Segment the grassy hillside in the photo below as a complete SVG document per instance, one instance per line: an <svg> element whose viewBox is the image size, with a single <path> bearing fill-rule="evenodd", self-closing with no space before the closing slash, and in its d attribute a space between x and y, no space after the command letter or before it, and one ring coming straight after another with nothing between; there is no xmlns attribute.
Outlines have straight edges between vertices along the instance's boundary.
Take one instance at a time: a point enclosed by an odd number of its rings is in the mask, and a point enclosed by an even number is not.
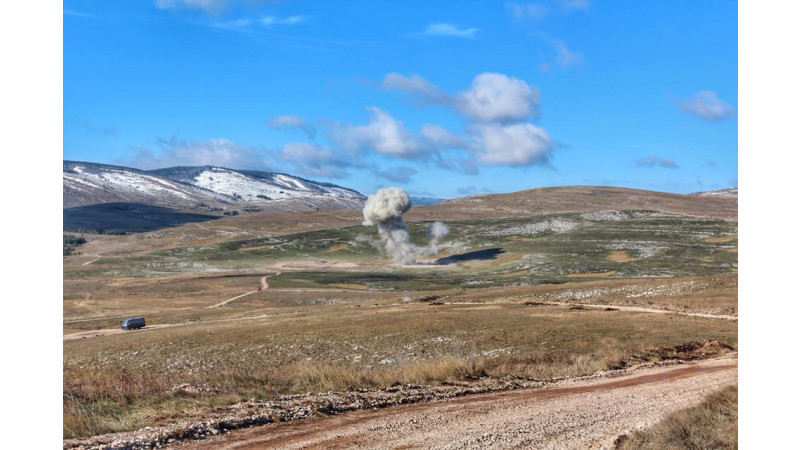
<svg viewBox="0 0 800 450"><path fill-rule="evenodd" d="M155 251L128 257L105 258L88 269L66 270L67 277L114 273L135 276L148 276L221 270L260 269L283 262L300 260L347 262L369 270L368 275L362 270L304 270L299 276L290 270L273 281L276 286L294 286L292 280L299 278L317 285L348 283L383 289L429 289L434 285L444 289L456 285L466 287L510 285L516 283L564 282L570 276L628 277L681 276L729 273L737 268L737 225L735 221L674 215L649 211L626 211L610 213L563 213L524 218L491 219L449 222L451 233L439 247L439 254L423 259L430 267L392 267L390 258L382 252L376 230L370 227L356 226L271 237ZM426 222L412 222L409 227L413 241L422 246L428 242L425 233Z"/></svg>

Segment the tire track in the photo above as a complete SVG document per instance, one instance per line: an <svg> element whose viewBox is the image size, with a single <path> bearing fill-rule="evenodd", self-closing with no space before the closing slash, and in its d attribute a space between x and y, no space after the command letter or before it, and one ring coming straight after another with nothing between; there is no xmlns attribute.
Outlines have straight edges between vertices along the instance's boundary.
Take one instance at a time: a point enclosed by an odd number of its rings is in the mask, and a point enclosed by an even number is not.
<svg viewBox="0 0 800 450"><path fill-rule="evenodd" d="M489 448L540 448L545 449L612 448L616 436L652 426L673 411L698 404L709 394L738 382L738 364L734 358L723 358L690 364L677 368L657 368L618 378L567 382L552 388L532 389L470 396L451 400L399 406L376 411L360 411L327 418L313 418L301 422L259 427L215 437L201 442L186 443L180 447L239 449L274 448L440 448L444 449Z"/></svg>

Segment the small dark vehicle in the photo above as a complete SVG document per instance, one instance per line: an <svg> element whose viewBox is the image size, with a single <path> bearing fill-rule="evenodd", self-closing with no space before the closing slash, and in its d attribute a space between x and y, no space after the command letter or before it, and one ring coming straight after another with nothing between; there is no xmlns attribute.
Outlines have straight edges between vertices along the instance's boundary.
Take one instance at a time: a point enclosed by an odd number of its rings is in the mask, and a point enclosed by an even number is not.
<svg viewBox="0 0 800 450"><path fill-rule="evenodd" d="M124 330L130 330L139 329L145 327L145 317L138 317L134 318L126 319L121 321L121 328Z"/></svg>

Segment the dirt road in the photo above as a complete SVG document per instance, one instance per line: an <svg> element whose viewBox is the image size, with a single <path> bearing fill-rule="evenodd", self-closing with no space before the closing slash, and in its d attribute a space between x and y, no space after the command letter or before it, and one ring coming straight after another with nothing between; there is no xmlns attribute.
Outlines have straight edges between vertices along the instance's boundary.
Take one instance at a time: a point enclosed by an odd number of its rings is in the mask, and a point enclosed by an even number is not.
<svg viewBox="0 0 800 450"><path fill-rule="evenodd" d="M626 306L611 304L588 304L578 303L556 302L541 302L544 304L558 306L581 306L586 308L601 309L612 308L623 311L634 312L641 312L657 314L673 314L686 316L707 318L729 320L738 320L738 316L730 315L719 315L703 313L696 313L676 311L658 309L641 307Z"/></svg>
<svg viewBox="0 0 800 450"><path fill-rule="evenodd" d="M82 263L81 266L85 266L97 261L100 259L101 259L101 255L96 255L96 258L86 262Z"/></svg>
<svg viewBox="0 0 800 450"><path fill-rule="evenodd" d="M112 329L101 329L67 334L63 336L63 341L98 337L123 333L125 330L118 328ZM220 307L240 298L268 289L269 286L266 280L270 277L280 275L280 271L273 274L265 276L260 279L261 286L261 290L251 291L223 301L217 304L205 307L207 309ZM144 330L184 325L186 324L161 324L144 327ZM127 317L125 316L106 317L68 321L63 322L66 324L83 321L88 321L118 317ZM221 321L232 320L244 320L267 317L265 314L258 316L248 317L233 319L224 319ZM210 322L217 322L215 321L207 321Z"/></svg>
<svg viewBox="0 0 800 450"><path fill-rule="evenodd" d="M196 322L169 324L162 324L150 325L136 331L140 332L155 329L202 324L242 321L297 314L296 310L295 312L291 312L270 314L262 314L254 316L250 316L224 319L209 320L201 322ZM79 332L63 335L63 341L112 335L126 333L120 328L114 328L110 329L102 329Z"/></svg>
<svg viewBox="0 0 800 450"><path fill-rule="evenodd" d="M277 276L281 274L281 272L276 272L274 274L262 277L260 281L261 283L261 290L251 291L229 299L223 301L217 304L206 307L208 309L220 307L225 305L240 298L259 292L265 290L269 288L269 286L266 280L270 277Z"/></svg>
<svg viewBox="0 0 800 450"><path fill-rule="evenodd" d="M274 426L269 425L231 433L194 443L188 442L180 447L243 449L268 448L448 448L535 448L539 449L592 448L613 448L613 442L621 434L650 426L675 410L697 404L707 395L728 385L737 384L738 368L736 356L729 357L695 363L684 366L647 369L623 377L567 382L549 388L524 390L471 396L448 400L400 406L379 410L368 410Z"/></svg>
<svg viewBox="0 0 800 450"><path fill-rule="evenodd" d="M81 339L112 335L125 333L127 331L120 328L113 328L111 329L103 329L80 332L63 335L63 341ZM161 324L157 325L149 325L137 331L146 331L161 328L173 326L169 324Z"/></svg>

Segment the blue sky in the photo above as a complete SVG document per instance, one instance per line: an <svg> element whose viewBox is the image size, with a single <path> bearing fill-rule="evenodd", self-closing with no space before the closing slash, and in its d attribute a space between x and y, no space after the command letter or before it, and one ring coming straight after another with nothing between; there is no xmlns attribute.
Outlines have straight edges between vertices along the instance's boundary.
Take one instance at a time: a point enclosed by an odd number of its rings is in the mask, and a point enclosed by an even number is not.
<svg viewBox="0 0 800 450"><path fill-rule="evenodd" d="M588 0L481 2L378 2L170 0L123 2L64 1L63 44L64 158L150 168L180 165L207 165L285 172L355 188L366 194L385 186L401 186L413 195L448 197L480 192L504 192L553 185L612 185L684 193L738 185L738 90L737 3L733 1L698 1L607 2Z"/></svg>

